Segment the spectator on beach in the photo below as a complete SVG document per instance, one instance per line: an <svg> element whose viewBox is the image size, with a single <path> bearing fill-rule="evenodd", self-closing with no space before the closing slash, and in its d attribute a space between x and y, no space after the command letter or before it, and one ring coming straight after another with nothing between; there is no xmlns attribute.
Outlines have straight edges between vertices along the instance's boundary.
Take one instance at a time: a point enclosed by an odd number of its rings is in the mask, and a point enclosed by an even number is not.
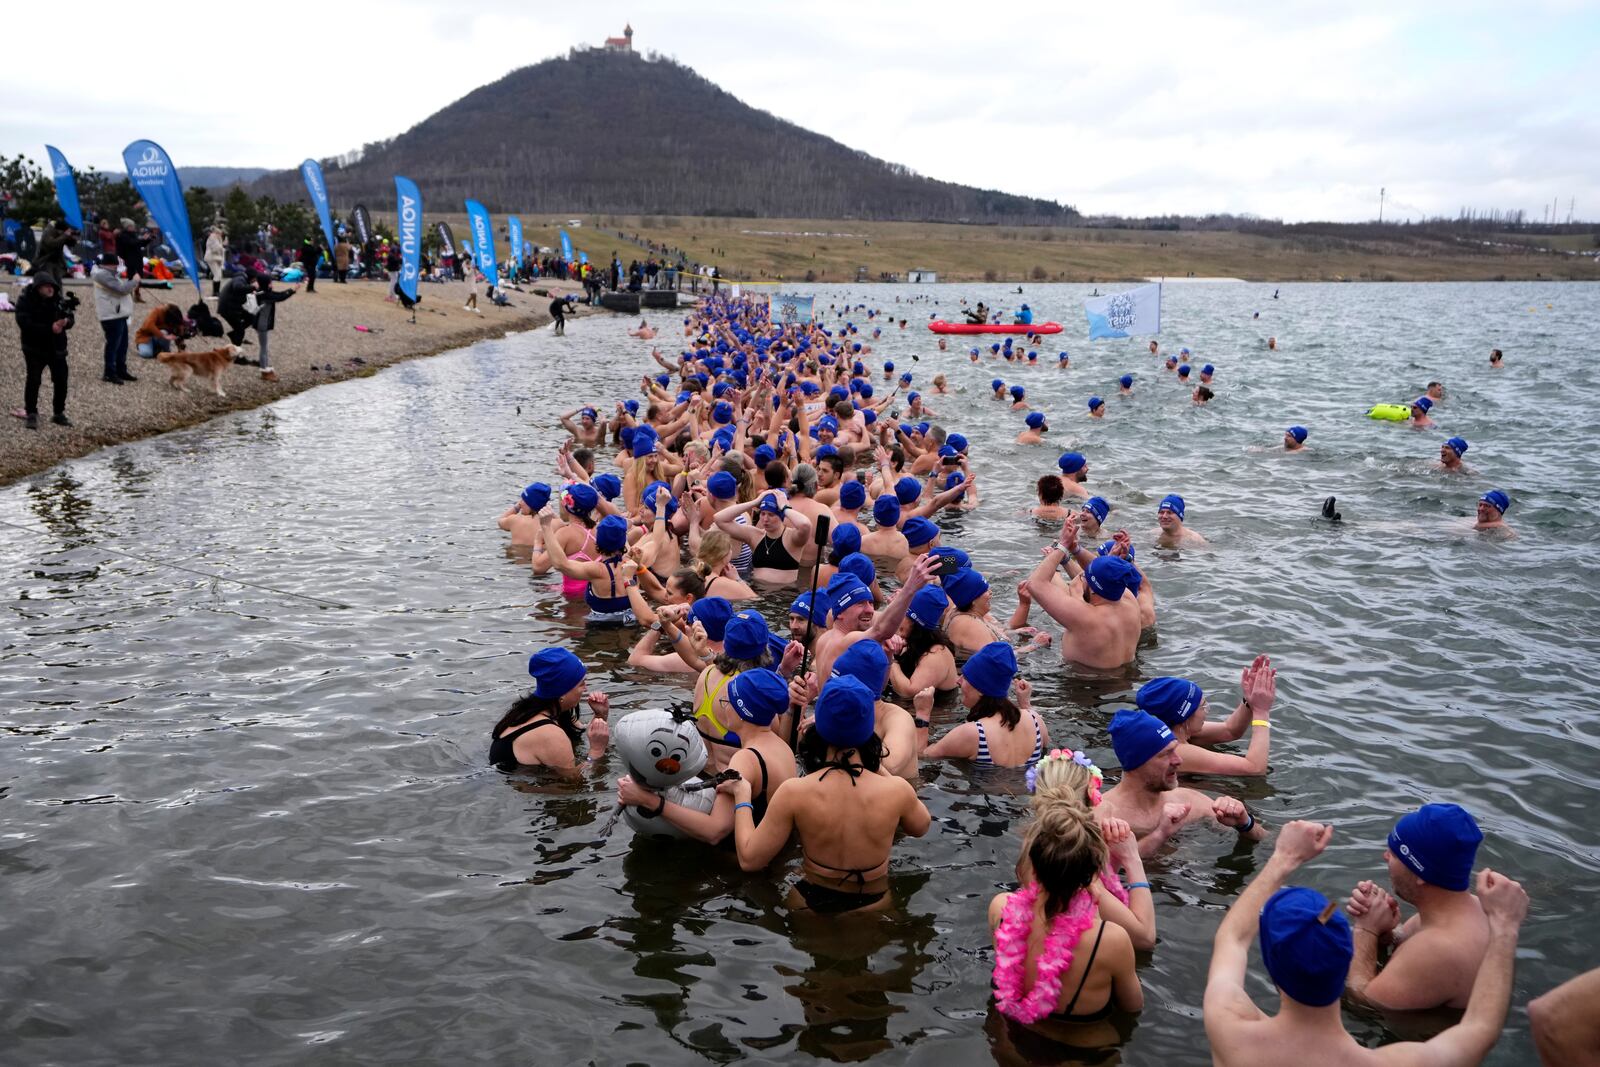
<svg viewBox="0 0 1600 1067"><path fill-rule="evenodd" d="M63 426L73 425L64 412L68 386L67 333L75 324L75 316L62 295L58 282L50 274L38 274L16 301L15 313L26 369L24 398L26 426L30 429L38 429L37 403L44 370L49 368L53 389L53 423Z"/></svg>
<svg viewBox="0 0 1600 1067"><path fill-rule="evenodd" d="M112 226L109 219L102 217L98 220L97 229L97 238L101 254L116 252L116 230Z"/></svg>
<svg viewBox="0 0 1600 1067"><path fill-rule="evenodd" d="M211 276L213 297L219 296L223 275L226 258L226 238L219 227L214 227L209 231L205 247L205 260Z"/></svg>
<svg viewBox="0 0 1600 1067"><path fill-rule="evenodd" d="M46 274L57 279L64 279L69 275L66 254L79 235L65 220L58 220L50 227L46 228L40 240L37 254L33 262L32 273L36 275Z"/></svg>
<svg viewBox="0 0 1600 1067"><path fill-rule="evenodd" d="M118 257L122 262L126 273L129 278L143 277L144 271L145 240L137 232L133 220L125 217L120 220L120 227L115 237L115 246ZM135 302L143 302L140 293L135 291Z"/></svg>
<svg viewBox="0 0 1600 1067"><path fill-rule="evenodd" d="M241 269L226 281L222 287L218 300L217 315L230 326L227 336L230 343L236 346L246 344L245 333L254 323L254 317L246 308L246 301L255 289L252 275Z"/></svg>
<svg viewBox="0 0 1600 1067"><path fill-rule="evenodd" d="M161 304L150 311L137 331L134 338L136 350L141 358L154 359L164 352L169 352L182 347L182 333L184 317L181 309L177 304Z"/></svg>
<svg viewBox="0 0 1600 1067"><path fill-rule="evenodd" d="M481 314L477 306L478 298L478 278L473 258L464 253L458 258L463 279L466 283L468 288L468 297L462 308Z"/></svg>
<svg viewBox="0 0 1600 1067"><path fill-rule="evenodd" d="M277 375L271 368L269 350L269 335L275 325L275 309L277 304L287 300L299 289L298 284L287 290L272 290L270 276L259 273L256 277L258 310L255 317L254 324L258 340L261 377L263 381L277 381Z"/></svg>
<svg viewBox="0 0 1600 1067"><path fill-rule="evenodd" d="M317 275L318 265L322 257L323 253L320 243L314 235L308 235L303 241L298 254L298 260L306 274L306 293L314 292L314 285Z"/></svg>
<svg viewBox="0 0 1600 1067"><path fill-rule="evenodd" d="M335 246L333 252L334 282L342 284L347 282L347 274L351 263L353 248L342 236Z"/></svg>
<svg viewBox="0 0 1600 1067"><path fill-rule="evenodd" d="M126 361L129 339L128 321L131 314L133 297L140 285L139 278L120 278L117 267L118 261L114 252L102 253L91 274L96 310L105 338L103 377L105 381L120 384L137 380L127 370Z"/></svg>

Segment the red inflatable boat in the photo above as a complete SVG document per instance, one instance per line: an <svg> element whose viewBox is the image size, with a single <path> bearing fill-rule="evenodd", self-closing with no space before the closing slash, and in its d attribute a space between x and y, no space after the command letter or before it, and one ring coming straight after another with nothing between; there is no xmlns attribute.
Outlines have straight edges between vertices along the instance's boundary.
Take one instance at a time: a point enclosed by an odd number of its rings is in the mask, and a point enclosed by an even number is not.
<svg viewBox="0 0 1600 1067"><path fill-rule="evenodd" d="M1026 334L1030 333L1042 335L1055 334L1061 332L1063 328L1059 323L1051 322L1028 324L995 323L985 324L951 323L940 320L935 320L929 324L929 329L936 334Z"/></svg>

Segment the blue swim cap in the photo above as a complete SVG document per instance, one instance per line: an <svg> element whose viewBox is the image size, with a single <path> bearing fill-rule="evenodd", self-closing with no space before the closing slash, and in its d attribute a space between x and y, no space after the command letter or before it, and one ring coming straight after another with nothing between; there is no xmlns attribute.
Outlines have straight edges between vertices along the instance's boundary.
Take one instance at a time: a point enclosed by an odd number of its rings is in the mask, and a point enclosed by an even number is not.
<svg viewBox="0 0 1600 1067"><path fill-rule="evenodd" d="M1028 427L1033 429L1037 429L1044 426L1046 420L1043 412L1033 411L1026 416L1025 422Z"/></svg>
<svg viewBox="0 0 1600 1067"><path fill-rule="evenodd" d="M892 528L898 524L901 512L900 504L894 496L889 494L884 494L876 499L873 506L873 517L879 528L883 529Z"/></svg>
<svg viewBox="0 0 1600 1067"><path fill-rule="evenodd" d="M563 648L547 648L530 655L527 672L536 680L535 697L543 699L555 699L572 690L586 677L586 666L570 651Z"/></svg>
<svg viewBox="0 0 1600 1067"><path fill-rule="evenodd" d="M1017 662L1013 648L1009 643L996 641L985 645L971 656L961 670L961 676L981 694L992 697L1006 698L1017 671Z"/></svg>
<svg viewBox="0 0 1600 1067"><path fill-rule="evenodd" d="M734 413L731 403L724 401L717 401L714 405L712 411L712 420L719 424L727 424L732 422Z"/></svg>
<svg viewBox="0 0 1600 1067"><path fill-rule="evenodd" d="M1102 556L1114 555L1117 543L1112 539L1101 542L1096 551L1097 555ZM1133 546L1129 544L1125 558L1131 562L1135 560L1136 552ZM1142 581L1130 585L1137 595Z"/></svg>
<svg viewBox="0 0 1600 1067"><path fill-rule="evenodd" d="M886 360L883 365L884 372L893 372L895 368L895 364L891 361Z"/></svg>
<svg viewBox="0 0 1600 1067"><path fill-rule="evenodd" d="M854 679L875 695L882 693L889 676L889 659L884 649L876 641L862 640L853 643L835 659L829 679L849 677Z"/></svg>
<svg viewBox="0 0 1600 1067"><path fill-rule="evenodd" d="M946 594L959 610L966 611L972 604L989 590L989 584L982 574L969 568L964 568L944 577L941 582Z"/></svg>
<svg viewBox="0 0 1600 1067"><path fill-rule="evenodd" d="M1136 568L1125 560L1112 556L1101 556L1092 561L1084 571L1085 581L1092 592L1108 600L1118 601L1130 587L1137 587L1138 580Z"/></svg>
<svg viewBox="0 0 1600 1067"><path fill-rule="evenodd" d="M980 354L980 348L974 347L970 349L969 355L976 356Z"/></svg>
<svg viewBox="0 0 1600 1067"><path fill-rule="evenodd" d="M770 631L763 617L753 610L745 610L735 614L728 620L723 639L724 652L731 658L737 660L757 660L768 646Z"/></svg>
<svg viewBox="0 0 1600 1067"><path fill-rule="evenodd" d="M1186 511L1184 499L1176 494L1169 494L1162 499L1158 507L1158 514L1163 511L1171 511L1177 516L1181 523L1184 519Z"/></svg>
<svg viewBox="0 0 1600 1067"><path fill-rule="evenodd" d="M991 390L999 390L1004 387L1004 383L1002 379L996 378L991 381Z"/></svg>
<svg viewBox="0 0 1600 1067"><path fill-rule="evenodd" d="M716 471L706 481L706 487L712 497L721 500L733 499L737 494L738 488L737 480L734 475L726 471Z"/></svg>
<svg viewBox="0 0 1600 1067"><path fill-rule="evenodd" d="M864 506L866 499L866 488L861 482L852 480L842 483L839 488L839 503L841 507L851 510L856 510Z"/></svg>
<svg viewBox="0 0 1600 1067"><path fill-rule="evenodd" d="M1174 677L1160 677L1143 684L1136 693L1136 702L1139 709L1150 713L1171 727L1185 722L1197 712L1203 699L1203 691L1197 684L1186 679Z"/></svg>
<svg viewBox="0 0 1600 1067"><path fill-rule="evenodd" d="M690 618L701 623L710 641L722 642L724 638L726 626L733 613L731 602L719 595L696 600L690 610Z"/></svg>
<svg viewBox="0 0 1600 1067"><path fill-rule="evenodd" d="M928 555L938 559L949 558L956 560L957 570L970 568L971 564L969 555L962 549L951 546L939 546L929 549Z"/></svg>
<svg viewBox="0 0 1600 1067"><path fill-rule="evenodd" d="M641 458L655 453L658 449L658 435L652 427L642 426L634 429L630 445L632 454L636 458Z"/></svg>
<svg viewBox="0 0 1600 1067"><path fill-rule="evenodd" d="M901 531L906 537L909 546L914 548L931 542L938 537L940 532L935 523L922 516L914 516L906 521Z"/></svg>
<svg viewBox="0 0 1600 1067"><path fill-rule="evenodd" d="M530 484L523 489L520 495L521 500L532 512L537 512L547 504L552 494L552 489L547 483L536 482Z"/></svg>
<svg viewBox="0 0 1600 1067"><path fill-rule="evenodd" d="M903 372L900 377L900 383L908 385L913 381L913 374L910 372Z"/></svg>
<svg viewBox="0 0 1600 1067"><path fill-rule="evenodd" d="M908 392L907 399L908 403L914 403L920 400L921 394L917 391Z"/></svg>
<svg viewBox="0 0 1600 1067"><path fill-rule="evenodd" d="M960 454L968 451L969 445L968 439L963 435L959 433L953 433L948 435L946 444Z"/></svg>
<svg viewBox="0 0 1600 1067"><path fill-rule="evenodd" d="M1134 377L1130 374L1125 374L1120 377L1119 382L1123 388L1131 388L1134 382Z"/></svg>
<svg viewBox="0 0 1600 1067"><path fill-rule="evenodd" d="M805 618L809 618L816 624L826 625L829 615L829 611L823 598L814 598L812 591L806 591L795 598L789 609L789 614Z"/></svg>
<svg viewBox="0 0 1600 1067"><path fill-rule="evenodd" d="M1432 400L1426 396L1422 396L1413 402L1412 406L1419 408L1425 413L1429 411L1433 405Z"/></svg>
<svg viewBox="0 0 1600 1067"><path fill-rule="evenodd" d="M876 695L853 676L840 676L829 679L823 687L816 704L814 727L820 737L831 747L843 749L855 748L865 743L874 733L876 710Z"/></svg>
<svg viewBox="0 0 1600 1067"><path fill-rule="evenodd" d="M1104 405L1104 401L1098 396L1091 396L1088 401L1088 408L1091 412Z"/></svg>
<svg viewBox="0 0 1600 1067"><path fill-rule="evenodd" d="M849 522L838 524L834 529L831 536L831 545L834 551L842 556L859 552L861 545L861 531L859 525Z"/></svg>
<svg viewBox="0 0 1600 1067"><path fill-rule="evenodd" d="M1086 466L1086 458L1083 454L1076 452L1068 452L1061 455L1058 459L1058 466L1063 474L1074 474Z"/></svg>
<svg viewBox="0 0 1600 1067"><path fill-rule="evenodd" d="M1336 1004L1343 994L1353 953L1353 933L1346 917L1337 907L1323 919L1331 904L1320 892L1304 887L1286 887L1278 890L1262 909L1258 923L1263 962L1272 980L1285 997L1316 1008Z"/></svg>
<svg viewBox="0 0 1600 1067"><path fill-rule="evenodd" d="M1012 385L1009 390L1010 395L1017 400L1022 399L1025 394L1025 388L1020 385Z"/></svg>
<svg viewBox="0 0 1600 1067"><path fill-rule="evenodd" d="M926 629L937 629L950 602L944 590L938 586L930 585L922 588L914 595L908 608L907 615L913 623Z"/></svg>
<svg viewBox="0 0 1600 1067"><path fill-rule="evenodd" d="M1400 819L1388 836L1389 851L1425 882L1452 891L1468 890L1477 849L1484 836L1470 813L1456 804L1430 803Z"/></svg>
<svg viewBox="0 0 1600 1067"><path fill-rule="evenodd" d="M1201 372L1204 375L1213 375L1215 370L1214 366L1208 363L1202 367Z"/></svg>
<svg viewBox="0 0 1600 1067"><path fill-rule="evenodd" d="M639 402L634 399L628 399L623 401L624 410L629 414L636 415L640 408Z"/></svg>
<svg viewBox="0 0 1600 1067"><path fill-rule="evenodd" d="M1058 362L1068 362L1070 357L1068 352L1062 351L1058 356Z"/></svg>
<svg viewBox="0 0 1600 1067"><path fill-rule="evenodd" d="M1090 512L1095 517L1097 522L1103 523L1108 515L1110 508L1109 502L1098 496L1094 496L1085 501L1082 506L1082 510Z"/></svg>
<svg viewBox="0 0 1600 1067"><path fill-rule="evenodd" d="M920 498L922 491L922 483L916 478L908 475L900 478L895 484L894 490L895 496L901 506L905 506L914 503Z"/></svg>
<svg viewBox="0 0 1600 1067"><path fill-rule="evenodd" d="M595 528L596 545L601 552L607 555L612 555L620 552L627 546L628 522L618 515L608 515L599 522Z"/></svg>
<svg viewBox="0 0 1600 1067"><path fill-rule="evenodd" d="M1307 429L1302 426L1297 425L1287 428L1286 433L1294 438L1297 443L1304 443L1308 435Z"/></svg>
<svg viewBox="0 0 1600 1067"><path fill-rule="evenodd" d="M732 677L726 685L729 702L741 719L756 725L766 726L788 707L788 686L782 677L769 668L756 668L742 671Z"/></svg>
<svg viewBox="0 0 1600 1067"><path fill-rule="evenodd" d="M596 491L608 501L616 499L621 493L623 488L621 479L615 473L605 472L593 477L590 484Z"/></svg>
<svg viewBox="0 0 1600 1067"><path fill-rule="evenodd" d="M777 452L769 445L763 444L756 447L753 454L754 460L758 466L763 468L772 462L777 459Z"/></svg>
<svg viewBox="0 0 1600 1067"><path fill-rule="evenodd" d="M1114 715L1108 727L1114 752L1124 772L1135 770L1163 751L1175 738L1168 727L1147 712L1135 710L1121 710Z"/></svg>
<svg viewBox="0 0 1600 1067"><path fill-rule="evenodd" d="M1444 443L1456 453L1458 457L1463 455L1469 448L1468 442L1462 438L1458 436L1449 439Z"/></svg>
<svg viewBox="0 0 1600 1067"><path fill-rule="evenodd" d="M573 483L565 487L562 502L567 511L575 515L587 515L597 507L599 500L599 495L593 486L582 483Z"/></svg>
<svg viewBox="0 0 1600 1067"><path fill-rule="evenodd" d="M732 388L732 383L725 381L719 381L713 386L712 393L713 398L719 400Z"/></svg>
<svg viewBox="0 0 1600 1067"><path fill-rule="evenodd" d="M832 614L836 618L846 610L857 603L869 603L873 600L869 587L853 574L841 571L836 573L830 580L825 591L832 604Z"/></svg>
<svg viewBox="0 0 1600 1067"><path fill-rule="evenodd" d="M646 486L642 493L642 501L644 505L652 514L656 511L658 499L665 495L664 511L665 516L669 518L674 514L678 507L676 499L672 495L669 483L662 481L655 481Z"/></svg>
<svg viewBox="0 0 1600 1067"><path fill-rule="evenodd" d="M1480 500L1493 506L1502 514L1509 508L1511 501L1507 494L1497 489L1493 489L1483 494Z"/></svg>
<svg viewBox="0 0 1600 1067"><path fill-rule="evenodd" d="M837 566L839 572L852 574L864 584L869 586L877 579L875 566L870 558L859 551L852 551L845 555L840 560ZM855 539L859 542L859 533Z"/></svg>
<svg viewBox="0 0 1600 1067"><path fill-rule="evenodd" d="M1188 364L1183 364L1178 367L1178 376L1181 378L1187 377L1192 370Z"/></svg>

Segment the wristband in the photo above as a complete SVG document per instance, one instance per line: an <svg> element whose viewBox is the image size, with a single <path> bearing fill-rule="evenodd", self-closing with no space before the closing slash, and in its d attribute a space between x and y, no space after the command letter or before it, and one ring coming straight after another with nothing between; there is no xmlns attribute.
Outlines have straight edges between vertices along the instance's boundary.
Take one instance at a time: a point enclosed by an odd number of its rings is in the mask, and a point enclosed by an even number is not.
<svg viewBox="0 0 1600 1067"><path fill-rule="evenodd" d="M1125 888L1130 892L1134 890L1140 889L1151 890L1151 883L1147 881L1140 881L1127 884Z"/></svg>
<svg viewBox="0 0 1600 1067"><path fill-rule="evenodd" d="M1270 725L1269 721L1260 719L1252 719L1250 726L1255 727L1268 728Z"/></svg>
<svg viewBox="0 0 1600 1067"><path fill-rule="evenodd" d="M1252 813L1247 812L1247 822L1241 826L1235 827L1236 831L1241 835L1249 832L1255 827L1256 823Z"/></svg>
<svg viewBox="0 0 1600 1067"><path fill-rule="evenodd" d="M749 809L752 811L752 818L753 816L753 804L749 802L739 802L734 805L735 812L742 808Z"/></svg>

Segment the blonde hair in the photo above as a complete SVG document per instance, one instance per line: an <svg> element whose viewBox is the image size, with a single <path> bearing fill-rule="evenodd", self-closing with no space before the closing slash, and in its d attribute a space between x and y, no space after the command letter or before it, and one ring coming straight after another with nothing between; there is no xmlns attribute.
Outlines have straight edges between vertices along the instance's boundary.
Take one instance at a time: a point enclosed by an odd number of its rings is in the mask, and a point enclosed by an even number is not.
<svg viewBox="0 0 1600 1067"><path fill-rule="evenodd" d="M1035 784L1031 805L1036 817L1046 809L1061 806L1080 812L1085 818L1090 817L1091 809L1088 792L1093 776L1091 769L1071 759L1051 758L1039 762L1034 768Z"/></svg>
<svg viewBox="0 0 1600 1067"><path fill-rule="evenodd" d="M691 567L704 578L708 578L722 569L726 564L732 552L732 539L721 529L713 529L706 532L701 536L699 552Z"/></svg>
<svg viewBox="0 0 1600 1067"><path fill-rule="evenodd" d="M1045 909L1047 918L1066 911L1075 895L1091 886L1109 861L1109 850L1099 828L1086 807L1065 803L1048 802L1038 807L1025 833L1023 844L1023 855L1033 878L1047 893Z"/></svg>

